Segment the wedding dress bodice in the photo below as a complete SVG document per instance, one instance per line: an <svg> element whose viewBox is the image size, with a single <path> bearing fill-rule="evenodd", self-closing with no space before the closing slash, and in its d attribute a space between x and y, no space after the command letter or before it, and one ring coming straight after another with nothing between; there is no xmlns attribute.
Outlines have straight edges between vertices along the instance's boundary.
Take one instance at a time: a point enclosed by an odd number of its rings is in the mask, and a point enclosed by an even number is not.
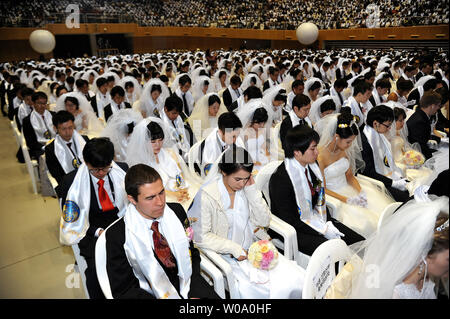
<svg viewBox="0 0 450 319"><path fill-rule="evenodd" d="M420 292L414 284L406 284L402 282L401 284L395 286L394 291L393 298L396 299L436 299L436 294L435 296L434 290L435 284L429 280L425 280L422 290Z"/></svg>
<svg viewBox="0 0 450 319"><path fill-rule="evenodd" d="M347 180L345 174L349 168L350 164L347 158L343 157L328 166L324 169L324 173L326 182L326 187L332 191L337 192L342 188L347 186Z"/></svg>

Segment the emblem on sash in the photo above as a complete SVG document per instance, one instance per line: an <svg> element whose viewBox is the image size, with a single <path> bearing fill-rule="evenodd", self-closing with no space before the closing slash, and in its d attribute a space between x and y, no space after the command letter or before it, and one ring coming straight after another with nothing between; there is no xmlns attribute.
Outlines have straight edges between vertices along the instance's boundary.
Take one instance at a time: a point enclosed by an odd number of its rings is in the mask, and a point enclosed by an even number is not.
<svg viewBox="0 0 450 319"><path fill-rule="evenodd" d="M73 158L72 163L73 168L78 169L81 164L78 160L77 158Z"/></svg>
<svg viewBox="0 0 450 319"><path fill-rule="evenodd" d="M184 181L181 175L182 174L178 174L177 176L176 174L176 187L179 188L182 186Z"/></svg>
<svg viewBox="0 0 450 319"><path fill-rule="evenodd" d="M158 109L156 107L153 111L153 114L158 117L160 117L160 114Z"/></svg>
<svg viewBox="0 0 450 319"><path fill-rule="evenodd" d="M356 115L355 114L354 118L358 124L360 121L360 117Z"/></svg>
<svg viewBox="0 0 450 319"><path fill-rule="evenodd" d="M51 134L49 130L48 130L43 133L45 134L43 134L46 139L51 139Z"/></svg>
<svg viewBox="0 0 450 319"><path fill-rule="evenodd" d="M69 200L67 200L64 205L63 210L63 216L62 216L65 222L70 223L75 222L79 217L80 213L80 209L78 205L73 201Z"/></svg>
<svg viewBox="0 0 450 319"><path fill-rule="evenodd" d="M386 155L384 158L384 164L386 167L390 167L389 164L387 157Z"/></svg>
<svg viewBox="0 0 450 319"><path fill-rule="evenodd" d="M320 206L324 206L325 204L325 196L324 187L321 187L319 192L317 205Z"/></svg>
<svg viewBox="0 0 450 319"><path fill-rule="evenodd" d="M204 169L205 176L208 175L209 172L212 166L212 164L207 164Z"/></svg>

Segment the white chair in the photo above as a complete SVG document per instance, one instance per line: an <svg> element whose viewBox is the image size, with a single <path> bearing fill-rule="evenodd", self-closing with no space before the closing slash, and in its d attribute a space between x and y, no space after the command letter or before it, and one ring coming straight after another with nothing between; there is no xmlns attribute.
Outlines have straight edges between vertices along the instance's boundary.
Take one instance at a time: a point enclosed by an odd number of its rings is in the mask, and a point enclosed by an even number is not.
<svg viewBox="0 0 450 319"><path fill-rule="evenodd" d="M110 227L120 220L120 218L113 223L101 234L97 240L95 250L95 258L96 270L99 283L103 293L107 299L113 299L106 266L107 261L106 248L106 233ZM203 256L201 255L201 260L200 264L201 272L202 277L211 284L211 280L214 286L214 290L221 298L225 298L225 284L224 279L221 272L213 263Z"/></svg>
<svg viewBox="0 0 450 319"><path fill-rule="evenodd" d="M77 271L81 277L81 279L85 294L87 299L90 299L86 284L85 270L87 269L87 265L86 261L84 257L80 255L80 251L78 245L79 244L75 244L71 246L73 251L74 255L77 265L76 270L77 268Z"/></svg>
<svg viewBox="0 0 450 319"><path fill-rule="evenodd" d="M274 144L271 148L270 152L272 156L279 160L283 160L285 158L285 154L283 149L279 135L280 130L282 121L280 122L275 125L275 127L271 128L271 133L270 135L271 139L271 143L275 143Z"/></svg>
<svg viewBox="0 0 450 319"><path fill-rule="evenodd" d="M381 213L380 217L378 221L377 230L379 230L389 219L394 213L398 207L402 206L402 202L395 202L386 206L382 213Z"/></svg>
<svg viewBox="0 0 450 319"><path fill-rule="evenodd" d="M385 186L383 182L377 180L361 174L359 172L356 176L356 178L360 184L364 185L365 183L366 185L369 184L375 186L380 192L388 194L388 193Z"/></svg>
<svg viewBox="0 0 450 319"><path fill-rule="evenodd" d="M21 147L21 134L16 125L15 121L10 121L11 126L13 130L14 135L16 139L16 142L19 148Z"/></svg>
<svg viewBox="0 0 450 319"><path fill-rule="evenodd" d="M199 152L200 146L202 141L197 141L190 149L188 155L188 165L190 173L194 175L194 176L198 176L204 179L203 172L201 172L201 177L195 170L195 166L193 165L197 164L199 168L201 167L199 157Z"/></svg>
<svg viewBox="0 0 450 319"><path fill-rule="evenodd" d="M38 194L38 182L39 178L38 171L39 168L38 163L36 160L31 160L28 149L25 139L22 134L21 139L21 148L24 158L28 173L29 173L32 182L33 192L34 194Z"/></svg>
<svg viewBox="0 0 450 319"><path fill-rule="evenodd" d="M325 242L316 249L311 257L307 267L302 294L302 299L319 299L323 298L327 290L336 276L335 265L339 261L339 271L341 270L345 263L350 260L352 255L351 251L344 241L340 239L333 239Z"/></svg>

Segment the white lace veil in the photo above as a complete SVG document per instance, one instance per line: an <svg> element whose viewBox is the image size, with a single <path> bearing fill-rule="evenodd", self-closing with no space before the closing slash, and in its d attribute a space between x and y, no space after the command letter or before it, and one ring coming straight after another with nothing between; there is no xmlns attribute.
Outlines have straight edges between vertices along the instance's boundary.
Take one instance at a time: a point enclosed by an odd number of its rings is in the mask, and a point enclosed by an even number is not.
<svg viewBox="0 0 450 319"><path fill-rule="evenodd" d="M129 140L126 153L127 163L130 167L137 164L143 163L151 166L156 161L152 146L150 141L152 140L150 131L147 129L147 125L151 122L157 123L162 129L164 133L163 148L172 148L177 151L171 138L170 131L167 127L164 121L158 118L154 117L148 117L139 122L139 123L134 129L132 134Z"/></svg>
<svg viewBox="0 0 450 319"><path fill-rule="evenodd" d="M311 86L316 82L319 82L321 86L317 98L319 98L323 93L325 89L324 83L319 78L315 77L310 77L304 84L304 95L308 96L312 101L308 91Z"/></svg>
<svg viewBox="0 0 450 319"><path fill-rule="evenodd" d="M179 79L184 75L188 75L191 79L192 82L192 77L187 73L181 73L176 76L170 87L171 87L172 92L175 93L175 92L179 86ZM192 88L189 90L192 91Z"/></svg>
<svg viewBox="0 0 450 319"><path fill-rule="evenodd" d="M91 105L86 98L81 92L70 92L61 95L56 101L55 112L61 111L62 110L66 110L65 103L65 99L68 97L73 97L77 99L79 103L79 108L82 112L82 115L84 119L85 123L87 123L87 132L82 132L90 135L98 135L104 130L104 126L97 117L93 110Z"/></svg>
<svg viewBox="0 0 450 319"><path fill-rule="evenodd" d="M361 269L353 275L350 295L350 299L391 299L396 285L401 283L410 272L417 267L426 256L432 246L436 220L439 213L444 211L448 216L449 206L449 197L443 196L429 202L419 202L412 200L408 202L387 219L386 223L376 232L362 243L355 251L362 259Z"/></svg>
<svg viewBox="0 0 450 319"><path fill-rule="evenodd" d="M336 106L336 111L337 110L337 106L340 102L338 97L336 96L326 95L324 96L319 98L311 104L311 107L308 116L311 121L312 121L313 125L318 122L321 118L320 113L321 115L320 109L321 105L326 101L329 100L333 100ZM333 113L337 113L335 112L337 111L333 112Z"/></svg>
<svg viewBox="0 0 450 319"><path fill-rule="evenodd" d="M334 141L337 128L338 119L339 113L333 113L335 114L330 114L320 119L314 126L315 131L319 133L320 139L318 146L321 149L328 147L329 144ZM362 148L361 137L360 138L361 133L359 132L357 137L353 141L351 145L345 152L350 163L350 167L352 170L353 174L364 171L365 164L361 152ZM356 124L353 120L350 125Z"/></svg>
<svg viewBox="0 0 450 319"><path fill-rule="evenodd" d="M155 78L150 80L144 85L139 101L137 109L141 111L145 111L147 115L149 111L152 112L150 104L150 100L152 99L151 94L151 90L154 85L161 85L161 93L156 102L161 105L161 108L164 108L165 100L170 96L170 92L168 88L165 83L158 78ZM162 109L157 111L161 113Z"/></svg>
<svg viewBox="0 0 450 319"><path fill-rule="evenodd" d="M210 84L208 84L208 88L206 94L215 92L213 87L214 87L212 79L207 76L202 75L196 78L195 82L193 82L191 91L195 102L196 102L202 97L205 95L202 90L203 90L204 86L204 82L206 81Z"/></svg>
<svg viewBox="0 0 450 319"><path fill-rule="evenodd" d="M118 85L122 87L125 91L126 96L128 94L125 89L125 84L128 82L132 82L134 86L133 96L133 100L135 101L139 100L142 93L142 88L140 84L136 78L132 76L125 76L119 81Z"/></svg>
<svg viewBox="0 0 450 319"><path fill-rule="evenodd" d="M249 73L245 76L243 82L242 80L241 88L244 92L250 85L251 78L255 78L256 80L256 86L261 89L262 89L262 82L258 75L257 74L252 72L253 73Z"/></svg>
<svg viewBox="0 0 450 319"><path fill-rule="evenodd" d="M209 113L209 109L208 100L210 96L214 95L218 97L220 101L219 111L216 116L218 120L218 116L228 111L217 93L208 93L197 101L193 110L191 114L188 119L188 122L196 137L197 141L201 140L203 136L207 136L206 131L210 129ZM201 135L196 134L200 122L201 130Z"/></svg>
<svg viewBox="0 0 450 319"><path fill-rule="evenodd" d="M114 145L115 152L116 156L116 161L126 162L126 153L129 136L128 133L130 130L129 125L132 125L132 131L134 128L143 118L141 114L132 109L122 109L112 115L108 120L105 128L101 134L101 136L108 137Z"/></svg>

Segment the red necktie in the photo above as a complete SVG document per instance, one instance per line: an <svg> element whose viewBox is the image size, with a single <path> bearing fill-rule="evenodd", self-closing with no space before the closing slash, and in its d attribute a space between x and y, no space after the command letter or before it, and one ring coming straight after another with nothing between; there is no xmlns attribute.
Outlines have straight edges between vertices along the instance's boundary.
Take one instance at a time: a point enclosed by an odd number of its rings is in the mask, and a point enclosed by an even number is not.
<svg viewBox="0 0 450 319"><path fill-rule="evenodd" d="M104 187L104 180L100 179L97 184L98 184L99 188L98 191L98 195L99 199L102 209L103 212L109 211L114 209L114 206L109 197Z"/></svg>
<svg viewBox="0 0 450 319"><path fill-rule="evenodd" d="M155 221L152 223L151 230L153 231L153 235L154 249L157 256L160 261L168 268L172 268L176 266L175 262L175 258L172 253L165 237L159 232L158 227L159 222Z"/></svg>
<svg viewBox="0 0 450 319"><path fill-rule="evenodd" d="M307 179L308 183L311 193L312 197L313 196L315 195L315 191L312 184L311 183L308 177L307 170L307 168L305 168L305 175Z"/></svg>

